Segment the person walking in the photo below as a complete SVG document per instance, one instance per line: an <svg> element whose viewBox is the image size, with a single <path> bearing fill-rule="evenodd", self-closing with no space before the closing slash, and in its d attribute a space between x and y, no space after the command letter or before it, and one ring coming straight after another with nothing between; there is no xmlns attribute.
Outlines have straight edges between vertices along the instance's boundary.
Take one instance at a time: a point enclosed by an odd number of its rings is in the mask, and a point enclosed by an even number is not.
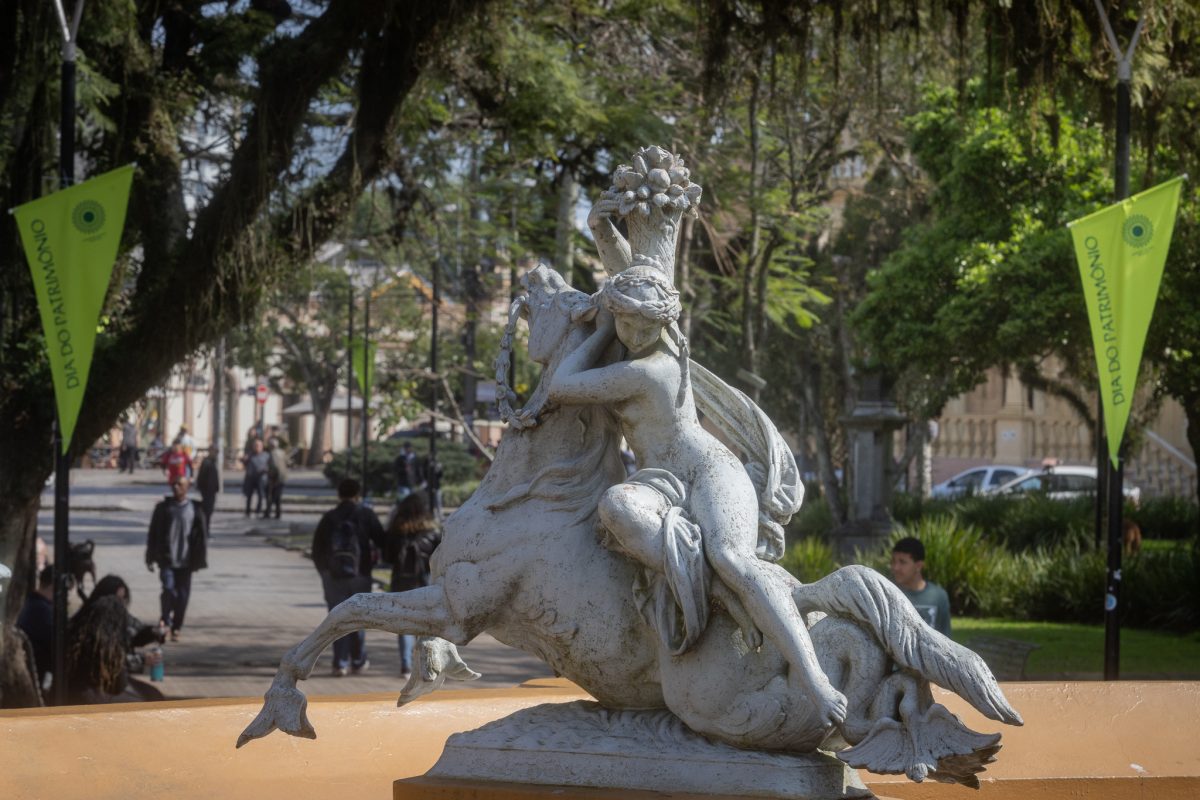
<svg viewBox="0 0 1200 800"><path fill-rule="evenodd" d="M206 555L208 527L201 503L189 499L190 479L184 475L176 478L172 485L172 493L155 506L149 527L145 557L147 568L151 571L158 567L162 589L160 600L162 625L170 629L171 641L178 641L190 598L192 574L207 567Z"/></svg>
<svg viewBox="0 0 1200 800"><path fill-rule="evenodd" d="M424 494L420 492L413 492L398 502L392 512L388 527L383 559L391 565L390 591L399 592L428 586L431 582L430 558L441 541L441 533ZM408 679L411 675L415 636L402 634L399 638L401 678Z"/></svg>
<svg viewBox="0 0 1200 800"><path fill-rule="evenodd" d="M122 433L119 464L121 473L127 471L131 474L135 471L138 455L138 437L137 428L132 420L126 417L122 424Z"/></svg>
<svg viewBox="0 0 1200 800"><path fill-rule="evenodd" d="M192 461L183 444L177 441L163 455L160 463L167 477L168 486L173 486L177 478L181 476L190 478L192 471Z"/></svg>
<svg viewBox="0 0 1200 800"><path fill-rule="evenodd" d="M251 498L257 498L254 514L262 514L266 496L270 458L269 454L264 451L263 441L255 438L251 444L251 452L242 458L245 469L243 484L243 493L246 499L245 516L249 517L251 513Z"/></svg>
<svg viewBox="0 0 1200 800"><path fill-rule="evenodd" d="M314 534L311 550L313 562L321 578L326 605L331 610L355 594L371 591L372 548L381 551L385 543L384 530L375 512L361 504L361 485L355 479L345 478L338 485L339 504L322 516ZM369 668L369 662L364 631L360 630L337 639L333 645L333 676L344 676L351 672L360 673Z"/></svg>
<svg viewBox="0 0 1200 800"><path fill-rule="evenodd" d="M396 480L396 491L397 501L401 500L409 494L417 490L421 481L419 464L411 443L405 440L399 455L393 461L393 470Z"/></svg>
<svg viewBox="0 0 1200 800"><path fill-rule="evenodd" d="M274 518L278 520L281 516L281 501L284 488L288 479L288 455L285 448L281 445L277 439L269 451L266 511L262 514L264 518L271 517L272 506L274 510Z"/></svg>
<svg viewBox="0 0 1200 800"><path fill-rule="evenodd" d="M216 496L220 491L220 478L215 455L208 455L203 459L197 473L196 486L201 495L201 503L207 525L211 531L211 520L215 508Z"/></svg>
<svg viewBox="0 0 1200 800"><path fill-rule="evenodd" d="M915 537L904 537L893 545L890 565L894 581L909 599L925 621L938 632L947 636L951 634L950 607L947 593L942 587L924 578L925 549L923 543Z"/></svg>
<svg viewBox="0 0 1200 800"><path fill-rule="evenodd" d="M434 519L440 522L443 518L443 512L441 484L444 473L444 467L434 454L430 453L424 461L423 470L428 496L428 506Z"/></svg>

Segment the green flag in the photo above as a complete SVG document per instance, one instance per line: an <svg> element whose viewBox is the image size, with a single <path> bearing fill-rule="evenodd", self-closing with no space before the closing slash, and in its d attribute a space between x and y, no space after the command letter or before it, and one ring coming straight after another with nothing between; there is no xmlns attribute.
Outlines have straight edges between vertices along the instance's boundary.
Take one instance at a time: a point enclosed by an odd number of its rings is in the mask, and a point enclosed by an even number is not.
<svg viewBox="0 0 1200 800"><path fill-rule="evenodd" d="M122 234L134 168L131 164L13 209L27 260L31 269L50 360L64 454L69 447L87 383L99 317Z"/></svg>
<svg viewBox="0 0 1200 800"><path fill-rule="evenodd" d="M361 392L365 395L374 384L374 361L377 348L375 342L368 342L363 338L357 338L352 341L351 348L351 358L356 380Z"/></svg>
<svg viewBox="0 0 1200 800"><path fill-rule="evenodd" d="M1127 423L1148 328L1155 305L1175 221L1183 178L1181 176L1069 224L1082 280L1093 338L1110 458L1115 467Z"/></svg>

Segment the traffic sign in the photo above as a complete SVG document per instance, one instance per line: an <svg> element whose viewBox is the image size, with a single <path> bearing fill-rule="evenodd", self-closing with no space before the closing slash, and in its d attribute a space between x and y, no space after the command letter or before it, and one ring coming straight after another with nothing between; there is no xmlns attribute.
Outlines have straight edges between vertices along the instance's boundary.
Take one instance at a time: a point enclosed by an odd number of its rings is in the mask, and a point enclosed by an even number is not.
<svg viewBox="0 0 1200 800"><path fill-rule="evenodd" d="M256 398L259 405L265 405L267 401L269 393L269 387L264 383L259 383L256 388Z"/></svg>

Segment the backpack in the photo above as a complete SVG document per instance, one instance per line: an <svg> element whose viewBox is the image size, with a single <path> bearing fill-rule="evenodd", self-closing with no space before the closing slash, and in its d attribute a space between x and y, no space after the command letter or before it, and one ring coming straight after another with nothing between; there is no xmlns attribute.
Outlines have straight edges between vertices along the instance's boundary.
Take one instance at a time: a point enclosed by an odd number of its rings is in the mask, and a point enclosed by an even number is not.
<svg viewBox="0 0 1200 800"><path fill-rule="evenodd" d="M335 578L350 578L358 576L362 552L360 532L356 520L351 516L343 520L335 531L332 537L332 550L330 562L330 573Z"/></svg>

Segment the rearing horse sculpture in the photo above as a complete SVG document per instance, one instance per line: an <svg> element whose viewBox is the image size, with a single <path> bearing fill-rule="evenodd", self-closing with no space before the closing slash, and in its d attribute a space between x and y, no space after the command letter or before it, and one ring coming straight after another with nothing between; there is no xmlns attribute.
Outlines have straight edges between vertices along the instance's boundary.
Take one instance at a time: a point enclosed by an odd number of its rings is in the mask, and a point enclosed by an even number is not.
<svg viewBox="0 0 1200 800"><path fill-rule="evenodd" d="M526 296L515 305L506 339L510 340L518 309L529 321L529 356L546 367L534 400L538 419L521 418L504 436L491 469L473 496L446 521L443 542L433 558L434 584L407 592L359 594L334 609L313 633L284 656L259 714L239 738L238 747L277 728L293 735L315 738L297 682L308 677L324 647L342 635L364 628L422 636L417 668L401 697L402 704L441 685L444 680L474 677L453 648L486 631L501 641L535 655L611 709L667 708L695 731L739 747L803 752L852 744L839 755L854 767L978 785L975 775L993 757L999 736L971 733L930 696L929 682L957 692L988 717L1014 725L1022 722L979 657L926 626L899 590L870 569L849 566L814 584L793 584L792 598L811 623L810 634L823 671L850 703L845 720L833 727L785 679L787 664L718 581L711 582L713 607L704 631L686 653L673 653L646 620L631 591L640 567L606 546L596 531L596 504L605 490L624 479L618 426L607 410L591 405L553 407L543 401L557 365L592 332L593 298L566 286L559 274L541 265L524 277Z"/></svg>

